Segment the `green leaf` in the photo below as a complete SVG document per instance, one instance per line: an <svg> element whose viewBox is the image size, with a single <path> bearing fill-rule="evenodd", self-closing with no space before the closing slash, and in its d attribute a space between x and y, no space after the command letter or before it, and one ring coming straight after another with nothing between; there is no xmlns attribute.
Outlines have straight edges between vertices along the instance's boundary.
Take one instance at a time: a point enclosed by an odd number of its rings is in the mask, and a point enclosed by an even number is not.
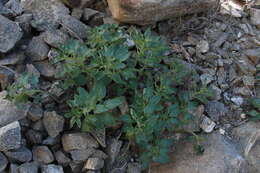
<svg viewBox="0 0 260 173"><path fill-rule="evenodd" d="M118 97L116 98L107 100L102 104L98 104L96 108L95 113L101 113L106 112L115 108L120 105L124 102L124 97Z"/></svg>
<svg viewBox="0 0 260 173"><path fill-rule="evenodd" d="M254 108L259 109L260 109L260 98L252 98L250 101L250 102Z"/></svg>

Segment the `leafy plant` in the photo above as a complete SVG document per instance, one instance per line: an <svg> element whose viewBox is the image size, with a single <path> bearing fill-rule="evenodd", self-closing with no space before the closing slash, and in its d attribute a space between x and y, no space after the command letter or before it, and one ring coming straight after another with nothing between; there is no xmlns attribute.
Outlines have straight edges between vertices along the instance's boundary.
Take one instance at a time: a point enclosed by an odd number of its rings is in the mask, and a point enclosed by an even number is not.
<svg viewBox="0 0 260 173"><path fill-rule="evenodd" d="M70 118L71 127L76 126L80 127L84 131L89 131L93 128L108 128L117 124L121 125L126 138L135 146L139 147L140 155L140 159L146 168L151 161L165 163L169 160L168 153L173 142L173 138L167 138L167 134L183 128L188 123L193 120L193 113L199 103L206 103L211 94L209 89L201 86L196 77L196 71L187 68L183 61L173 56L167 56L167 53L170 49L162 39L148 30L143 33L133 28L129 30L115 25L104 25L91 29L88 34L88 41L83 43L76 40L70 40L59 48L59 56L54 60L62 66L61 71L58 75L65 88L69 88L74 92L74 96L67 103L71 110L65 116ZM124 105L130 109L120 113L118 108ZM15 96L16 92L10 95ZM129 46L129 42L134 43ZM28 95L28 97L33 97L33 95Z"/></svg>
<svg viewBox="0 0 260 173"><path fill-rule="evenodd" d="M249 115L252 117L250 119L254 121L260 120L260 98L253 98L249 100L250 104L253 108L253 110L249 111L248 114Z"/></svg>

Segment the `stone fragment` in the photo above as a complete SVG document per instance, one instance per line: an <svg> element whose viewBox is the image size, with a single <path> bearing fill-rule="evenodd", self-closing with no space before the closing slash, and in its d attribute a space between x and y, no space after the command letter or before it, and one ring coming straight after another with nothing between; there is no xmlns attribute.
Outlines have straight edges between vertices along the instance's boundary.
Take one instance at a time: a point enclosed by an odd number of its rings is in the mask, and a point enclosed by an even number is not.
<svg viewBox="0 0 260 173"><path fill-rule="evenodd" d="M100 145L104 148L106 147L106 132L105 128L103 129L94 129L90 132L93 137L98 141Z"/></svg>
<svg viewBox="0 0 260 173"><path fill-rule="evenodd" d="M250 8L250 19L252 24L258 26L256 27L260 28L260 9L256 8Z"/></svg>
<svg viewBox="0 0 260 173"><path fill-rule="evenodd" d="M244 75L242 78L244 85L250 87L254 86L255 82L255 77L253 76L248 75Z"/></svg>
<svg viewBox="0 0 260 173"><path fill-rule="evenodd" d="M260 48L256 48L258 49L249 49L245 51L244 52L247 57L255 64L258 64L260 59Z"/></svg>
<svg viewBox="0 0 260 173"><path fill-rule="evenodd" d="M43 40L42 36L36 36L38 37L33 37L28 46L26 50L26 55L31 58L32 61L41 61L47 58L48 53L50 49L48 46Z"/></svg>
<svg viewBox="0 0 260 173"><path fill-rule="evenodd" d="M58 163L58 164L66 166L71 162L71 159L63 153L64 152L60 150L56 152L55 153L55 157Z"/></svg>
<svg viewBox="0 0 260 173"><path fill-rule="evenodd" d="M223 103L216 101L211 101L207 103L205 107L206 108L205 110L208 115L213 121L218 122L221 117L225 116L228 110L227 109Z"/></svg>
<svg viewBox="0 0 260 173"><path fill-rule="evenodd" d="M54 111L52 112L44 112L43 123L47 132L48 132L49 136L54 137L58 136L61 131L63 130L64 122L65 121L63 117L59 115Z"/></svg>
<svg viewBox="0 0 260 173"><path fill-rule="evenodd" d="M23 9L24 7L25 12L32 13L33 15L33 19L31 22L32 26L38 30L39 31L43 31L58 28L60 21L61 16L67 15L70 13L68 8L66 8L64 4L59 1L55 0L22 0L21 2Z"/></svg>
<svg viewBox="0 0 260 173"><path fill-rule="evenodd" d="M16 23L1 15L0 16L0 52L5 53L12 49L21 38L22 38L23 34L22 29Z"/></svg>
<svg viewBox="0 0 260 173"><path fill-rule="evenodd" d="M95 151L95 149L93 148L86 148L88 149L80 150L74 150L70 151L71 156L74 161L86 161Z"/></svg>
<svg viewBox="0 0 260 173"><path fill-rule="evenodd" d="M118 156L119 153L122 146L123 142L114 138L113 138L108 141L108 145L106 149L106 153L108 154L111 165L113 164Z"/></svg>
<svg viewBox="0 0 260 173"><path fill-rule="evenodd" d="M215 77L212 75L208 73L205 73L201 75L200 78L201 81L203 85L207 85L211 83L211 82L215 80Z"/></svg>
<svg viewBox="0 0 260 173"><path fill-rule="evenodd" d="M3 171L4 171L8 164L8 160L7 159L4 155L4 153L3 155L0 151L0 172Z"/></svg>
<svg viewBox="0 0 260 173"><path fill-rule="evenodd" d="M47 164L48 164L54 161L54 157L52 153L47 146L36 146L38 147L34 147L33 150L33 160L40 163Z"/></svg>
<svg viewBox="0 0 260 173"><path fill-rule="evenodd" d="M113 17L117 20L121 22L128 23L133 23L141 25L145 25L155 23L155 22L171 18L178 17L183 15L195 13L203 11L210 8L215 8L217 4L215 0L202 1L200 0L195 1L191 0L184 1L168 0L163 0L158 1L150 0L134 0L136 1L128 0L108 0L109 7Z"/></svg>
<svg viewBox="0 0 260 173"><path fill-rule="evenodd" d="M141 173L142 172L142 168L140 164L136 162L132 162L134 163L128 163L127 168L127 169L126 173Z"/></svg>
<svg viewBox="0 0 260 173"><path fill-rule="evenodd" d="M62 166L51 164L47 165L42 166L42 173L64 173L63 168Z"/></svg>
<svg viewBox="0 0 260 173"><path fill-rule="evenodd" d="M10 160L14 162L22 162L22 163L31 161L32 159L32 152L27 148L23 146L21 148L14 150L12 150L4 152L5 154L9 159Z"/></svg>
<svg viewBox="0 0 260 173"><path fill-rule="evenodd" d="M20 64L24 61L25 57L24 53L20 51L17 51L10 53L5 56L4 58L0 59L0 65L11 65Z"/></svg>
<svg viewBox="0 0 260 173"><path fill-rule="evenodd" d="M61 20L61 23L64 29L72 36L78 39L86 39L87 37L87 32L90 28L86 25L74 17L73 17L69 15L64 15Z"/></svg>
<svg viewBox="0 0 260 173"><path fill-rule="evenodd" d="M108 155L102 151L100 150L95 150L95 151L91 156L91 157L100 158L104 159L104 160L108 158Z"/></svg>
<svg viewBox="0 0 260 173"><path fill-rule="evenodd" d="M42 144L45 145L51 145L52 146L60 143L61 140L59 135L57 136L53 138L54 137L49 136L44 140L43 140Z"/></svg>
<svg viewBox="0 0 260 173"><path fill-rule="evenodd" d="M68 152L74 150L83 150L89 148L97 148L99 146L98 144L93 137L86 133L72 133L68 134L64 134L62 137L62 143L64 151Z"/></svg>
<svg viewBox="0 0 260 173"><path fill-rule="evenodd" d="M209 51L209 45L208 41L204 40L203 40L199 41L199 42L196 47L197 51L201 53L205 53Z"/></svg>
<svg viewBox="0 0 260 173"><path fill-rule="evenodd" d="M37 163L33 162L28 162L30 163L25 163L19 166L18 169L18 173L38 173L38 169L39 165Z"/></svg>
<svg viewBox="0 0 260 173"><path fill-rule="evenodd" d="M42 138L43 138L41 133L37 131L31 129L27 131L25 135L27 140L28 140L29 143L34 144L41 144L42 142Z"/></svg>
<svg viewBox="0 0 260 173"><path fill-rule="evenodd" d="M43 116L43 111L40 106L34 104L34 105L31 106L28 112L28 116L27 116L30 120L35 122L36 121L40 120Z"/></svg>
<svg viewBox="0 0 260 173"><path fill-rule="evenodd" d="M21 16L17 16L15 19L15 22L18 22L20 27L21 27L24 32L24 34L28 35L31 34L32 27L31 26L31 20L33 19L33 15L31 14L22 14Z"/></svg>
<svg viewBox="0 0 260 173"><path fill-rule="evenodd" d="M104 167L104 160L99 158L89 158L86 163L83 169L84 170L89 170L87 169L92 170L98 170Z"/></svg>
<svg viewBox="0 0 260 173"><path fill-rule="evenodd" d="M72 162L69 164L71 171L71 172L76 173L81 173L82 171L82 169L84 165L84 163Z"/></svg>
<svg viewBox="0 0 260 173"><path fill-rule="evenodd" d="M88 21L95 15L99 13L99 12L90 8L85 8L84 10L83 17L83 21L87 22Z"/></svg>
<svg viewBox="0 0 260 173"><path fill-rule="evenodd" d="M0 128L0 151L5 151L14 149L18 149L20 147L21 143L21 129L20 125L18 121L16 121L14 122L9 124L5 126Z"/></svg>
<svg viewBox="0 0 260 173"><path fill-rule="evenodd" d="M206 116L203 116L202 121L201 119L200 127L203 131L207 133L211 133L214 129L214 128L216 125L216 123Z"/></svg>
<svg viewBox="0 0 260 173"><path fill-rule="evenodd" d="M80 20L83 14L83 9L77 8L73 8L71 13L71 17L72 16L78 19L79 20Z"/></svg>
<svg viewBox="0 0 260 173"><path fill-rule="evenodd" d="M51 64L47 61L43 61L39 62L35 62L34 64L36 68L40 73L43 76L49 78L54 78L56 73L56 68Z"/></svg>
<svg viewBox="0 0 260 173"><path fill-rule="evenodd" d="M14 75L15 77L14 73L6 68L5 69L3 65L1 68L0 66L0 86L2 90L4 90L13 83L14 79ZM0 120L1 118L1 113L0 115ZM1 120L0 122L0 127L1 125Z"/></svg>
<svg viewBox="0 0 260 173"><path fill-rule="evenodd" d="M46 31L43 35L43 38L46 43L53 47L57 48L62 44L63 44L68 40L69 36L63 32L59 30L50 30Z"/></svg>
<svg viewBox="0 0 260 173"><path fill-rule="evenodd" d="M233 96L232 98L231 96L231 101L238 106L240 106L244 103L244 99L240 96Z"/></svg>
<svg viewBox="0 0 260 173"><path fill-rule="evenodd" d="M9 172L10 173L18 173L18 165L16 164L11 163L10 165Z"/></svg>
<svg viewBox="0 0 260 173"><path fill-rule="evenodd" d="M21 14L23 11L22 7L19 0L10 0L5 4L5 8L6 7L11 10L14 15L17 16L17 15L21 15Z"/></svg>

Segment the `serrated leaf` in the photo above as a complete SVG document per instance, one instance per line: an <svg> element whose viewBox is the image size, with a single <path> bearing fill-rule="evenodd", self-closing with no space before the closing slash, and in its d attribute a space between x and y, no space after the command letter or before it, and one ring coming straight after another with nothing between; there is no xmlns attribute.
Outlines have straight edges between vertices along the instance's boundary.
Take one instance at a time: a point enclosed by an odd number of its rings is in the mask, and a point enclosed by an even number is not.
<svg viewBox="0 0 260 173"><path fill-rule="evenodd" d="M98 113L96 114L106 112L115 108L120 105L124 102L124 97L118 97L116 98L115 98L107 100L102 104L98 104L96 107L95 113Z"/></svg>

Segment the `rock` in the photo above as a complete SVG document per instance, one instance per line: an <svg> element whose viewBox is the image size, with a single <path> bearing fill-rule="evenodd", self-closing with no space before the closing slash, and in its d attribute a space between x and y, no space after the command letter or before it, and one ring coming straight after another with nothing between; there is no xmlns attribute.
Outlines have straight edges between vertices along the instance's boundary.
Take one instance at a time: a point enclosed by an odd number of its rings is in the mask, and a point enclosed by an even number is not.
<svg viewBox="0 0 260 173"><path fill-rule="evenodd" d="M130 173L141 173L142 169L141 165L139 163L135 162L133 163L128 163L127 167L127 171L125 172Z"/></svg>
<svg viewBox="0 0 260 173"><path fill-rule="evenodd" d="M21 15L21 14L23 11L22 7L19 0L9 0L5 5L5 7L9 8L12 12L14 14L17 16L17 15Z"/></svg>
<svg viewBox="0 0 260 173"><path fill-rule="evenodd" d="M71 17L72 16L78 19L79 20L80 20L83 14L83 9L77 8L73 8L71 13Z"/></svg>
<svg viewBox="0 0 260 173"><path fill-rule="evenodd" d="M95 151L95 149L93 148L86 148L88 149L80 150L74 150L70 151L71 156L74 161L86 161Z"/></svg>
<svg viewBox="0 0 260 173"><path fill-rule="evenodd" d="M57 48L62 44L63 44L68 40L69 36L63 32L59 30L50 30L46 31L43 35L43 38L46 43L53 47Z"/></svg>
<svg viewBox="0 0 260 173"><path fill-rule="evenodd" d="M205 73L201 75L200 78L201 81L203 85L207 85L216 79L215 78L213 75L206 73Z"/></svg>
<svg viewBox="0 0 260 173"><path fill-rule="evenodd" d="M21 143L21 129L20 125L18 121L16 121L14 122L9 124L5 126L0 128L0 151L5 151L13 149L18 149L20 147Z"/></svg>
<svg viewBox="0 0 260 173"><path fill-rule="evenodd" d="M256 27L260 28L260 9L256 8L250 8L250 19L252 24L258 26Z"/></svg>
<svg viewBox="0 0 260 173"><path fill-rule="evenodd" d="M46 138L42 143L42 144L47 145L51 145L52 146L60 143L61 140L59 135L55 137L54 138L49 136L49 137Z"/></svg>
<svg viewBox="0 0 260 173"><path fill-rule="evenodd" d="M209 44L206 40L203 40L199 41L199 42L196 47L196 50L201 53L205 53L209 51Z"/></svg>
<svg viewBox="0 0 260 173"><path fill-rule="evenodd" d="M86 169L93 170L98 170L104 167L104 160L99 158L89 158L83 168L83 170L88 170Z"/></svg>
<svg viewBox="0 0 260 173"><path fill-rule="evenodd" d="M232 130L232 134L239 144L243 154L246 158L250 165L251 165L256 169L256 173L260 171L260 160L259 156L260 152L260 127L258 122L254 122L250 121L240 126L235 128Z"/></svg>
<svg viewBox="0 0 260 173"><path fill-rule="evenodd" d="M28 112L28 114L27 118L31 119L30 120L35 122L36 121L40 120L43 116L43 111L40 106L33 104L30 108Z"/></svg>
<svg viewBox="0 0 260 173"><path fill-rule="evenodd" d="M54 161L54 157L52 153L47 146L36 146L38 147L34 147L33 150L33 160L40 163L47 164L48 164Z"/></svg>
<svg viewBox="0 0 260 173"><path fill-rule="evenodd" d="M28 46L26 50L26 55L31 58L32 61L41 61L47 58L48 53L50 49L48 46L43 40L42 36L36 36L38 37L33 37Z"/></svg>
<svg viewBox="0 0 260 173"><path fill-rule="evenodd" d="M104 159L104 160L108 158L108 155L102 151L100 150L95 150L95 151L91 156L91 157L100 158Z"/></svg>
<svg viewBox="0 0 260 173"><path fill-rule="evenodd" d="M242 78L244 85L249 87L253 87L255 83L255 77L254 76L244 75Z"/></svg>
<svg viewBox="0 0 260 173"><path fill-rule="evenodd" d="M71 159L67 156L60 150L56 152L55 153L55 157L58 163L58 164L66 166L71 162Z"/></svg>
<svg viewBox="0 0 260 173"><path fill-rule="evenodd" d="M78 39L86 39L87 37L87 32L89 29L89 27L74 17L73 17L69 15L65 15L67 16L63 16L61 22L63 23L61 23L63 27L63 29L67 32L72 36Z"/></svg>
<svg viewBox="0 0 260 173"><path fill-rule="evenodd" d="M0 65L11 65L20 64L24 61L25 57L24 53L21 51L16 51L14 52L13 52L9 54L7 54L4 58L0 59Z"/></svg>
<svg viewBox="0 0 260 173"><path fill-rule="evenodd" d="M108 0L109 7L112 14L115 19L121 22L128 23L133 23L141 25L145 25L154 23L162 20L180 16L188 14L200 12L210 8L215 8L217 4L215 0L203 1L200 0L196 1L190 0L183 2L172 0L157 1L151 0L134 0L136 1L126 0L123 1L119 0ZM163 11L163 13L160 12Z"/></svg>
<svg viewBox="0 0 260 173"><path fill-rule="evenodd" d="M243 12L243 8L241 4L240 6L240 4L235 2L236 1L224 1L226 2L222 2L221 5L220 13L222 14L226 14L230 15L234 17L240 18L246 14Z"/></svg>
<svg viewBox="0 0 260 173"><path fill-rule="evenodd" d="M36 68L40 73L43 76L49 78L54 78L56 73L56 70L54 66L52 65L47 61L42 61L40 62L35 62L34 64Z"/></svg>
<svg viewBox="0 0 260 173"><path fill-rule="evenodd" d="M97 148L99 146L98 144L93 137L86 133L72 133L68 134L64 134L62 137L62 143L64 151L68 152L74 150L83 150L89 148Z"/></svg>
<svg viewBox="0 0 260 173"><path fill-rule="evenodd" d="M211 133L214 129L214 128L216 125L216 123L206 116L203 116L202 120L200 124L200 128L205 132L207 133Z"/></svg>
<svg viewBox="0 0 260 173"><path fill-rule="evenodd" d="M240 73L245 74L250 74L248 73L254 74L256 73L256 69L255 67L245 55L244 57L242 53L241 57L237 58L236 61L237 63L236 64Z"/></svg>
<svg viewBox="0 0 260 173"><path fill-rule="evenodd" d="M84 10L83 17L83 21L87 22L88 21L94 16L99 13L99 12L90 8L85 8Z"/></svg>
<svg viewBox="0 0 260 173"><path fill-rule="evenodd" d="M82 171L82 169L84 165L84 163L73 162L72 161L69 165L71 169L71 172L76 173L81 173Z"/></svg>
<svg viewBox="0 0 260 173"><path fill-rule="evenodd" d="M51 165L46 165L42 166L42 173L64 173L63 168L63 167L58 165L50 164Z"/></svg>
<svg viewBox="0 0 260 173"><path fill-rule="evenodd" d="M0 171L4 171L7 166L8 162L7 158L0 152Z"/></svg>
<svg viewBox="0 0 260 173"><path fill-rule="evenodd" d="M0 52L5 53L12 49L21 38L22 38L23 34L22 30L16 23L1 15L0 16L0 27L1 25L0 32Z"/></svg>
<svg viewBox="0 0 260 173"><path fill-rule="evenodd" d="M251 96L252 94L251 90L247 87L237 87L233 89L233 93L239 95L247 96Z"/></svg>
<svg viewBox="0 0 260 173"><path fill-rule="evenodd" d="M27 72L33 74L35 77L40 78L40 72L35 68L33 64L26 64L26 68Z"/></svg>
<svg viewBox="0 0 260 173"><path fill-rule="evenodd" d="M6 17L13 17L13 12L9 9L4 6L2 2L0 2L0 15L2 15Z"/></svg>
<svg viewBox="0 0 260 173"><path fill-rule="evenodd" d="M15 74L11 71L3 67L0 67L0 86L3 91L5 89L13 83ZM0 120L1 118L1 113L0 115ZM0 127L1 125L1 120L0 122Z"/></svg>
<svg viewBox="0 0 260 173"><path fill-rule="evenodd" d="M31 14L24 14L20 16L18 16L15 18L15 22L18 22L20 27L21 27L24 32L24 34L29 35L31 34L32 27L31 26L31 22L33 18L33 15Z"/></svg>
<svg viewBox="0 0 260 173"><path fill-rule="evenodd" d="M232 98L231 96L231 101L238 106L240 106L244 103L244 99L240 96L233 96Z"/></svg>
<svg viewBox="0 0 260 173"><path fill-rule="evenodd" d="M211 87L214 93L214 100L218 101L219 100L223 97L221 97L222 90L216 86L215 85L211 85Z"/></svg>
<svg viewBox="0 0 260 173"><path fill-rule="evenodd" d="M43 138L41 133L34 130L31 130L31 129L27 131L25 135L28 141L32 144L41 144L42 142L42 138Z"/></svg>
<svg viewBox="0 0 260 173"><path fill-rule="evenodd" d="M221 117L225 116L228 110L227 109L223 103L216 101L211 101L207 103L205 108L206 108L205 110L208 115L213 121L218 122Z"/></svg>
<svg viewBox="0 0 260 173"><path fill-rule="evenodd" d="M59 115L54 111L52 112L44 112L43 123L47 132L48 132L49 136L54 137L58 136L60 132L62 132L64 124L64 120L65 121L63 117Z"/></svg>
<svg viewBox="0 0 260 173"><path fill-rule="evenodd" d="M189 142L185 143L180 143L171 155L171 161L169 164L161 165L155 165L151 167L151 173L191 173L195 172L202 173L237 173L248 172L247 162L236 148L236 144L234 143L224 136L217 132L212 134L203 136L204 140L202 146L206 149L202 155L198 155L195 153L193 144Z"/></svg>
<svg viewBox="0 0 260 173"><path fill-rule="evenodd" d="M260 48L256 48L258 49L249 49L243 52L245 53L245 54L255 65L259 63L260 57Z"/></svg>
<svg viewBox="0 0 260 173"><path fill-rule="evenodd" d="M59 1L55 0L24 0L22 1L21 2L23 9L24 7L25 12L32 13L33 15L33 19L31 23L33 27L40 31L43 31L52 29L56 29L59 25L59 21L62 15L63 16L69 14L69 9L65 7L66 6Z"/></svg>
<svg viewBox="0 0 260 173"><path fill-rule="evenodd" d="M117 158L123 143L123 142L114 138L112 138L112 139L108 141L108 145L106 149L106 153L108 154L111 165L115 162L116 158Z"/></svg>
<svg viewBox="0 0 260 173"><path fill-rule="evenodd" d="M100 145L104 148L106 147L106 132L105 128L103 129L94 129L90 132L93 137L98 141Z"/></svg>
<svg viewBox="0 0 260 173"><path fill-rule="evenodd" d="M38 164L33 162L28 162L30 163L25 163L19 166L18 168L18 172L21 173L38 173Z"/></svg>
<svg viewBox="0 0 260 173"><path fill-rule="evenodd" d="M65 90L61 87L61 83L59 82L53 82L51 86L51 87L48 92L53 96L59 98L57 97L61 97L65 92Z"/></svg>
<svg viewBox="0 0 260 173"><path fill-rule="evenodd" d="M32 152L27 148L22 146L21 148L14 150L4 152L5 154L9 159L10 160L14 162L22 162L22 163L31 161L32 159Z"/></svg>
<svg viewBox="0 0 260 173"><path fill-rule="evenodd" d="M11 163L10 165L9 172L10 173L18 173L18 165L16 164Z"/></svg>

